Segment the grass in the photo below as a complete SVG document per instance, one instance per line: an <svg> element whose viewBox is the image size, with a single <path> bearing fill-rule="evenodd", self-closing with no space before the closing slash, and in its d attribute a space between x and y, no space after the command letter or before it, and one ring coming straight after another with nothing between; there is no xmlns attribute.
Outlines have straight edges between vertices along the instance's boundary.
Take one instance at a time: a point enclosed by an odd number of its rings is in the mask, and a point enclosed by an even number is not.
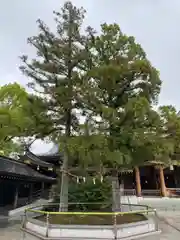
<svg viewBox="0 0 180 240"><path fill-rule="evenodd" d="M112 225L114 221L114 217L110 215L66 215L62 214L64 215L50 215L49 218L49 223L52 224L60 224L65 225L69 224L87 225ZM134 222L143 221L147 219L144 215L140 214L135 214L131 213L133 214L119 215L117 217L117 224L134 223ZM46 221L46 215L38 217L37 218L37 219L42 221Z"/></svg>

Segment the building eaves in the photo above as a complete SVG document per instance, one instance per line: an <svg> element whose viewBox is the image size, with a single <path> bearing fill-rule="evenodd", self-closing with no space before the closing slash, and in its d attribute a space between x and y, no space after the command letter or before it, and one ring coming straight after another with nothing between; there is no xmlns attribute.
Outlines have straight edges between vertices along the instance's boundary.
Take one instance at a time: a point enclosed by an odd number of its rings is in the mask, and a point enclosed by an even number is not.
<svg viewBox="0 0 180 240"><path fill-rule="evenodd" d="M42 160L37 156L31 152L29 151L27 151L24 157L26 157L30 159L31 161L37 165L42 167L53 168L53 164L46 162Z"/></svg>
<svg viewBox="0 0 180 240"><path fill-rule="evenodd" d="M48 177L34 170L25 164L12 159L7 157L1 156L0 157L0 174L5 173L13 175L18 175L24 177L28 180L31 181L33 178L33 180L44 181L55 181L55 179L50 177Z"/></svg>

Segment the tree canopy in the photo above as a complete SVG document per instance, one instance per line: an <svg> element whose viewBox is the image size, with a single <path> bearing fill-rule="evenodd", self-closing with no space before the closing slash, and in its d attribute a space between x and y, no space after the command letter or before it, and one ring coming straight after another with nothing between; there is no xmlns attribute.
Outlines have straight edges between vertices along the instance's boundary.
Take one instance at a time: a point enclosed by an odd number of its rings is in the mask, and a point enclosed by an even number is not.
<svg viewBox="0 0 180 240"><path fill-rule="evenodd" d="M175 160L179 159L180 147L180 117L179 113L174 106L169 105L167 106L160 106L158 110L161 121L161 128L162 134L164 141L164 149L166 149L165 154L166 152L166 159L173 164L173 163L178 164L180 164Z"/></svg>
<svg viewBox="0 0 180 240"><path fill-rule="evenodd" d="M85 166L91 165L96 166L98 170L103 167L107 166L117 170L126 166L132 167L138 165L142 165L147 161L158 157L162 159L164 155L168 155L172 149L170 142L164 141L163 135L162 114L152 108L157 104L161 86L161 82L158 71L150 62L141 46L136 42L134 37L125 35L117 24L102 24L99 34L89 26L82 34L82 25L85 13L85 9L76 7L70 2L66 2L60 12L55 12L56 33L52 31L42 20L38 20L39 34L28 39L29 44L37 50L37 58L30 60L27 55L22 57L23 64L21 68L22 72L32 80L29 85L39 96L33 100L29 111L40 111L42 115L34 112L38 131L42 136L48 135L62 145L64 156L62 178L63 185L61 193L61 200L67 203L68 189L68 180L66 172L71 164L72 157L76 155L79 160L78 164ZM79 115L85 119L84 123L80 120ZM168 146L168 154L166 152Z"/></svg>
<svg viewBox="0 0 180 240"><path fill-rule="evenodd" d="M0 136L1 150L4 155L8 155L13 152L17 152L19 153L23 151L23 145L28 144L27 140L43 137L47 135L48 127L43 130L41 122L45 118L47 123L47 117L42 113L45 113L41 99L34 95L29 93L22 87L17 83L9 84L0 87L0 104L1 102L0 111ZM31 108L32 102L35 103L35 107ZM39 121L38 121L40 117L41 121Z"/></svg>
<svg viewBox="0 0 180 240"><path fill-rule="evenodd" d="M22 151L21 145L16 142L18 141L13 141L18 138L27 136L30 131L30 126L32 123L30 118L24 114L24 106L26 105L27 99L27 93L24 88L22 88L19 84L15 83L14 84L10 84L2 86L0 89L0 104L1 102L0 111L0 135L1 151L6 155L8 155L13 152L18 152Z"/></svg>
<svg viewBox="0 0 180 240"><path fill-rule="evenodd" d="M108 148L106 154L107 161L118 169L120 165L126 165L132 163L134 159L140 158L139 151L141 152L141 159L142 157L143 149L149 141L152 141L151 135L155 128L158 120L158 115L152 108L152 104L157 102L157 98L160 91L161 83L158 72L151 64L146 57L145 53L139 44L137 44L132 36L129 37L122 33L117 23L112 25L103 24L101 27L101 33L94 35L89 44L89 50L91 53L92 64L86 75L86 80L84 86L84 100L86 103L86 109L87 113L94 121L94 126L107 142Z"/></svg>
<svg viewBox="0 0 180 240"><path fill-rule="evenodd" d="M21 68L22 72L32 79L31 86L37 92L41 91L42 100L46 109L47 119L51 121L44 121L44 127L48 127L52 128L51 132L54 139L62 144L64 153L63 171L67 171L69 163L70 153L68 150L68 141L77 129L79 122L76 113L80 103L78 96L79 89L81 90L82 79L79 76L79 68L83 66L88 54L86 46L87 42L87 37L82 36L80 32L83 19L84 19L84 9L79 9L74 6L70 2L66 2L60 13L54 12L57 32L54 33L47 27L43 21L38 20L39 34L28 39L30 44L36 49L38 58L29 61L27 56L22 56L23 65ZM62 192L62 202L67 202L68 192L68 180L66 174L62 173L62 181L64 182Z"/></svg>
<svg viewBox="0 0 180 240"><path fill-rule="evenodd" d="M161 87L161 79L158 71L148 59L146 53L133 36L128 36L122 32L118 24L102 24L98 33L91 27L87 27L84 32L82 26L85 15L85 9L74 6L71 2L66 2L60 12L54 12L56 28L54 33L42 20L38 20L39 33L35 36L28 38L28 42L36 51L36 59L30 59L25 55L21 57L22 63L21 70L24 75L31 79L28 86L32 88L33 94L27 93L19 84L10 84L0 88L0 99L1 103L0 112L1 135L0 140L3 144L17 137L23 137L32 136L40 138L48 137L59 144L64 154L63 165L61 171L61 210L67 208L68 194L68 169L77 159L77 164L86 170L88 166L94 166L98 173L107 167L113 169L115 174L121 169L144 165L148 161L156 160L165 164L170 164L174 153L179 151L180 127L179 114L173 106L164 106L155 111L154 107L157 103Z"/></svg>

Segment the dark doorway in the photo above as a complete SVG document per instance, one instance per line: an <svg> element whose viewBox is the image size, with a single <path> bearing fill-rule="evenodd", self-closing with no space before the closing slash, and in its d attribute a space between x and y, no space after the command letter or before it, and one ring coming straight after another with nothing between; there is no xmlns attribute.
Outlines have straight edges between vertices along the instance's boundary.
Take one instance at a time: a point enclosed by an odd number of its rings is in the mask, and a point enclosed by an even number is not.
<svg viewBox="0 0 180 240"><path fill-rule="evenodd" d="M174 175L170 173L169 174L165 174L165 179L166 187L169 188L175 188L176 187L174 177Z"/></svg>
<svg viewBox="0 0 180 240"><path fill-rule="evenodd" d="M0 206L12 205L14 201L14 197L15 193L16 185L10 181L6 180L1 180L0 185Z"/></svg>

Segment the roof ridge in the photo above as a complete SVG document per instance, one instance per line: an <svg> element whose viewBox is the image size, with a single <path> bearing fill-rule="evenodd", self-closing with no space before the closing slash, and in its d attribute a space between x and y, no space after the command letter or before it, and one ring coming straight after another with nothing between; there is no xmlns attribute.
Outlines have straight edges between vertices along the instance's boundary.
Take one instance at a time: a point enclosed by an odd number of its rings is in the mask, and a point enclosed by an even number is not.
<svg viewBox="0 0 180 240"><path fill-rule="evenodd" d="M14 162L21 165L27 165L25 164L24 163L12 158L2 155L0 155L0 158L3 158L9 161Z"/></svg>
<svg viewBox="0 0 180 240"><path fill-rule="evenodd" d="M54 165L50 163L49 163L45 161L44 161L38 157L38 156L34 154L30 151L28 151L30 150L26 151L25 155L31 159L33 161L37 161L37 165L39 161L39 164L41 164L51 167ZM31 158L35 157L34 158L34 159Z"/></svg>
<svg viewBox="0 0 180 240"><path fill-rule="evenodd" d="M1 160L2 164L2 167L0 163L0 169L3 168L5 163L9 165L10 163L11 167L10 168L8 167L9 168L5 167L9 170L6 170L6 172L19 175L26 176L33 177L31 178L37 179L44 180L42 179L51 180L56 180L56 178L47 176L46 175L39 172L35 170L29 166L24 163L20 162L19 162L8 157L2 156L0 155ZM20 171L19 173L14 170L16 172L12 172L12 169L18 167L19 165ZM22 169L23 167L23 171Z"/></svg>

